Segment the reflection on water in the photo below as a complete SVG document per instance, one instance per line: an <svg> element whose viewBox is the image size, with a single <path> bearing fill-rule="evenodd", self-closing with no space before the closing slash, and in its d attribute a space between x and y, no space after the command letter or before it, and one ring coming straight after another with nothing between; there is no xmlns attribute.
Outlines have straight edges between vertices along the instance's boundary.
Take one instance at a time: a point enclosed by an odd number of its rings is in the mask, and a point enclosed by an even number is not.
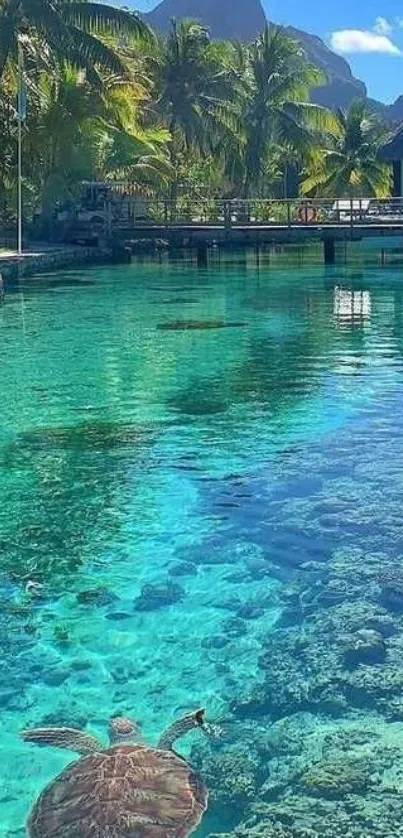
<svg viewBox="0 0 403 838"><path fill-rule="evenodd" d="M371 296L369 291L353 291L336 286L334 293L334 313L337 318L344 320L353 320L357 318L369 318L371 314Z"/></svg>
<svg viewBox="0 0 403 838"><path fill-rule="evenodd" d="M323 268L309 253L217 255L210 266L199 270L189 261L143 261L121 268L98 268L30 280L0 310L1 391L0 466L1 479L0 536L1 745L9 757L0 764L0 836L23 838L26 816L38 793L73 757L64 751L36 749L17 738L21 727L65 725L92 730L105 740L109 716L128 713L139 721L145 739L152 743L171 720L201 705L223 726L223 738L210 742L193 732L181 749L203 773L211 792L210 808L198 836L226 833L242 838L337 838L390 838L403 829L403 713L402 698L403 594L401 497L403 486L402 355L403 343L403 295L399 268L379 267L377 257L353 267Z"/></svg>

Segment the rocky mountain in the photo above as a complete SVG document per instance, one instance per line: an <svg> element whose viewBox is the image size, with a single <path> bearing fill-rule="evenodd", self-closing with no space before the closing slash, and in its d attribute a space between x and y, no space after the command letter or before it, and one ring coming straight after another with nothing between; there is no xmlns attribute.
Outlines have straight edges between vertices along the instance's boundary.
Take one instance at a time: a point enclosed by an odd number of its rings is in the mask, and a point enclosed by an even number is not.
<svg viewBox="0 0 403 838"><path fill-rule="evenodd" d="M350 66L346 60L329 49L319 37L289 26L285 29L291 37L301 42L311 63L323 70L329 83L322 87L314 89L313 97L318 103L328 107L346 107L355 97L367 97L367 92L365 84L353 76Z"/></svg>
<svg viewBox="0 0 403 838"><path fill-rule="evenodd" d="M236 39L247 41L253 39L262 29L267 19L262 5L261 0L163 0L156 8L145 16L152 27L165 31L173 18L179 20L185 18L197 19L209 27L213 38ZM367 97L367 91L364 83L354 77L347 61L328 48L324 42L318 37L288 25L285 31L302 43L311 62L323 70L326 74L327 84L313 91L313 100L328 107L346 107L356 96ZM369 99L371 106L380 112L389 122L398 122L403 120L403 95L391 107Z"/></svg>
<svg viewBox="0 0 403 838"><path fill-rule="evenodd" d="M147 16L151 25L158 29L165 30L173 18L179 20L185 18L197 19L209 27L214 38L228 39L233 38L245 41L251 40L261 31L265 24L266 17L260 0L164 0Z"/></svg>

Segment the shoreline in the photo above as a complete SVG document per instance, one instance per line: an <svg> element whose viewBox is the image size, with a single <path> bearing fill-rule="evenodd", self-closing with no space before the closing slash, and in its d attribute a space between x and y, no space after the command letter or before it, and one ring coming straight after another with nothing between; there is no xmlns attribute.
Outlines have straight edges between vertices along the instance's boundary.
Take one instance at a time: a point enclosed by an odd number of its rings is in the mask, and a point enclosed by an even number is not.
<svg viewBox="0 0 403 838"><path fill-rule="evenodd" d="M20 258L16 251L0 251L0 274L3 279L5 287L18 281L20 277L26 277L38 272L42 273L51 270L56 270L76 265L104 263L111 259L112 253L110 249L73 245L75 246L45 246L28 249Z"/></svg>

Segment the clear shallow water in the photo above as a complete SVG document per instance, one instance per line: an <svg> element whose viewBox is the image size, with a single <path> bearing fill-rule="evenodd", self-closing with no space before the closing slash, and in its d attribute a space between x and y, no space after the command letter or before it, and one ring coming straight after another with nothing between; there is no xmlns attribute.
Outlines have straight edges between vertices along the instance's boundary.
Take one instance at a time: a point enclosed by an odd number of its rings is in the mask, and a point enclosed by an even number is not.
<svg viewBox="0 0 403 838"><path fill-rule="evenodd" d="M18 741L21 727L48 724L86 725L104 736L107 717L118 712L134 713L151 743L174 716L204 704L211 716L230 716L249 690L266 680L261 654L276 644L285 606L284 593L309 560L327 567L337 556L355 553L364 566L367 555L380 555L380 562L399 562L403 549L401 502L403 483L403 282L401 266L380 267L375 254L366 261L329 270L295 255L262 257L258 266L253 255L217 257L208 269L199 270L189 261L146 261L123 267L92 269L29 279L0 309L0 460L1 636L0 731L2 752L11 754L0 765L0 836L22 836L25 818L38 792L71 758L71 754L37 750ZM234 821L216 807L200 835L235 826L250 803L244 798ZM321 707L311 719L316 737L330 724ZM248 745L247 731L241 725L238 736ZM252 709L245 723L257 724Z"/></svg>

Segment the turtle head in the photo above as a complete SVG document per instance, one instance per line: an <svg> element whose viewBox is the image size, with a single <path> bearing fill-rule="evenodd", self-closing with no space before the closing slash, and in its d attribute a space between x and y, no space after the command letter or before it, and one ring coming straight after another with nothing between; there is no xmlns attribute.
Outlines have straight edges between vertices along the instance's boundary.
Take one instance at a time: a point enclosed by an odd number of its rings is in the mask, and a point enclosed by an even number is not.
<svg viewBox="0 0 403 838"><path fill-rule="evenodd" d="M124 744L135 744L141 741L141 736L139 727L130 717L119 716L117 717L113 717L109 720L108 731L110 743L111 745Z"/></svg>

